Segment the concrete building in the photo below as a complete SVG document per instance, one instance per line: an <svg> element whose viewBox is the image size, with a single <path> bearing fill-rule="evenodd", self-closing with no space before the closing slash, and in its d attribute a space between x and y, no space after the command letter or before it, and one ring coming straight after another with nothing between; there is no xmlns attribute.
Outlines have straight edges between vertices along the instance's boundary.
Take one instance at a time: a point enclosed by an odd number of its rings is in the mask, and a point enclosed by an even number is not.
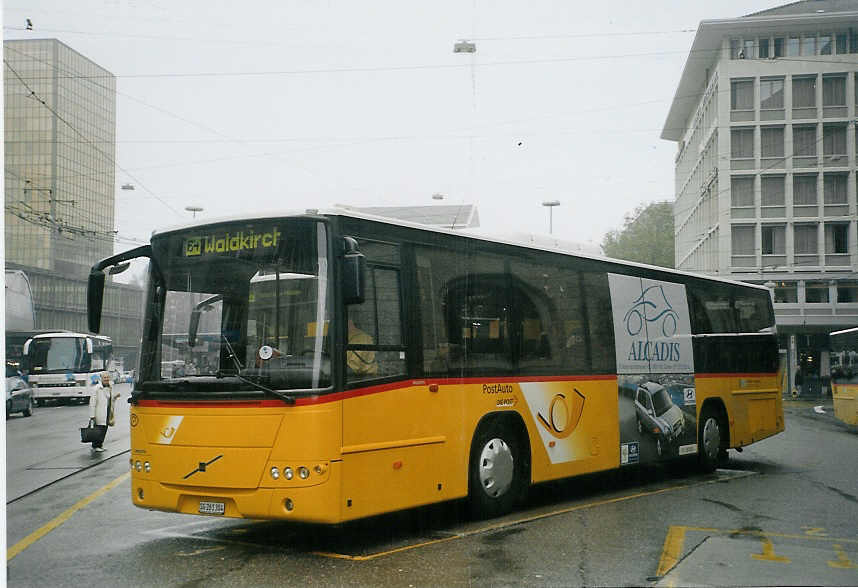
<svg viewBox="0 0 858 588"><path fill-rule="evenodd" d="M856 103L858 92L858 0L806 0L742 17L700 22L661 136L678 144L675 166L675 247L677 268L768 285L773 291L779 336L793 382L805 394L825 393L829 371L827 332L858 324L858 235L856 231Z"/></svg>
<svg viewBox="0 0 858 588"><path fill-rule="evenodd" d="M85 284L92 264L114 252L115 222L116 97L115 76L57 39L4 40L5 264L8 269L23 270L30 278L36 307L36 329L59 328L87 332ZM142 294L139 288L111 283L106 294L105 332L113 338L117 354L133 363L140 331Z"/></svg>

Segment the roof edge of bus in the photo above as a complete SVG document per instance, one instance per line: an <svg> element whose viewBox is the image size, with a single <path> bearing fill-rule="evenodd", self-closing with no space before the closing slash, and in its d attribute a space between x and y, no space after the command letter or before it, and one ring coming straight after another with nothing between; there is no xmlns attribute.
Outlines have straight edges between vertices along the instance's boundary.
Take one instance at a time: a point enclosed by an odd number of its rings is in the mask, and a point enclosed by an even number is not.
<svg viewBox="0 0 858 588"><path fill-rule="evenodd" d="M829 336L841 335L843 334L854 333L852 332L858 333L858 327L853 327L845 329L836 331L834 331L829 333Z"/></svg>
<svg viewBox="0 0 858 588"><path fill-rule="evenodd" d="M300 210L277 210L261 211L257 213L227 216L174 225L152 232L152 237L194 228L224 223L294 217L341 216L374 221L391 225L457 236L463 236L482 241L522 247L533 250L558 253L590 260L612 263L625 266L661 272L759 289L769 292L769 288L764 285L751 283L720 276L716 276L596 255L560 248L552 248L533 243L505 239L487 235L465 229L452 229L396 219L362 212L348 207L336 207Z"/></svg>
<svg viewBox="0 0 858 588"><path fill-rule="evenodd" d="M91 337L93 338L110 340L110 337L105 335L99 335L79 332L65 331L46 331L32 336L31 339L54 337Z"/></svg>

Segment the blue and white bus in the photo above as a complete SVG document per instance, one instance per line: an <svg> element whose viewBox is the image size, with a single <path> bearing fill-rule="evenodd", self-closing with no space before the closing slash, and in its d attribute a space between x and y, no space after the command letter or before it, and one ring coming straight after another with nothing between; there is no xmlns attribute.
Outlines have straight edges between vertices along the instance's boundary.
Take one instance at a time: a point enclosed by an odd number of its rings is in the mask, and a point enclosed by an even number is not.
<svg viewBox="0 0 858 588"><path fill-rule="evenodd" d="M24 364L37 404L42 404L49 400L65 402L69 401L88 402L94 388L108 373L108 368L113 355L112 342L109 337L71 332L52 332L35 335L25 343L23 351Z"/></svg>

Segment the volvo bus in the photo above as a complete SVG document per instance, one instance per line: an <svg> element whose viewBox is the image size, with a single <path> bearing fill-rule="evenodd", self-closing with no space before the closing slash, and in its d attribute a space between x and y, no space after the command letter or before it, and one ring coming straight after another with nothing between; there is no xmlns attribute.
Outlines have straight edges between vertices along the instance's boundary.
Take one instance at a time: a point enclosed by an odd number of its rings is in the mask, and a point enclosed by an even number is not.
<svg viewBox="0 0 858 588"><path fill-rule="evenodd" d="M829 338L832 393L835 417L848 424L858 425L858 327L830 333Z"/></svg>
<svg viewBox="0 0 858 588"><path fill-rule="evenodd" d="M36 403L40 405L48 401L88 403L93 390L107 372L112 356L112 343L110 337L71 332L58 331L38 334L27 340L23 347L23 364L28 376L28 380L33 389L33 396Z"/></svg>
<svg viewBox="0 0 858 588"><path fill-rule="evenodd" d="M91 331L99 330L105 271L139 257L150 259L140 362L130 403L132 499L137 507L192 514L335 523L446 500L466 499L475 516L491 517L510 511L533 483L684 457L712 471L732 448L741 448L784 430L774 313L769 292L764 287L506 241L502 234L490 238L334 209L191 224L154 233L149 244L106 259L92 267L88 292ZM178 373L168 365L179 360L203 366Z"/></svg>

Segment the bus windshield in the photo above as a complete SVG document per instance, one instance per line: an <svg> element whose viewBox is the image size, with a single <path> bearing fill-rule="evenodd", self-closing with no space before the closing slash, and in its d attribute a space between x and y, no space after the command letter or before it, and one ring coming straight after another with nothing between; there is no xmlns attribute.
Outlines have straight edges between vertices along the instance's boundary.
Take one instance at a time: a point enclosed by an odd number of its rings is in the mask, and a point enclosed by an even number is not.
<svg viewBox="0 0 858 588"><path fill-rule="evenodd" d="M153 255L160 271L152 275L147 320L153 326L144 334L141 391L187 394L215 392L220 396L233 392L262 392L274 390L317 390L331 385L329 328L328 259L325 224L304 220L271 220L220 225L153 238Z"/></svg>
<svg viewBox="0 0 858 588"><path fill-rule="evenodd" d="M71 333L58 335L39 335L31 339L27 348L27 356L26 367L31 375L66 373L86 373L105 370L112 356L112 345L109 339L102 337L89 337L83 334Z"/></svg>
<svg viewBox="0 0 858 588"><path fill-rule="evenodd" d="M36 374L43 373L84 372L89 371L88 358L85 338L67 337L57 338L50 337L33 339L28 354L28 366L30 371Z"/></svg>

